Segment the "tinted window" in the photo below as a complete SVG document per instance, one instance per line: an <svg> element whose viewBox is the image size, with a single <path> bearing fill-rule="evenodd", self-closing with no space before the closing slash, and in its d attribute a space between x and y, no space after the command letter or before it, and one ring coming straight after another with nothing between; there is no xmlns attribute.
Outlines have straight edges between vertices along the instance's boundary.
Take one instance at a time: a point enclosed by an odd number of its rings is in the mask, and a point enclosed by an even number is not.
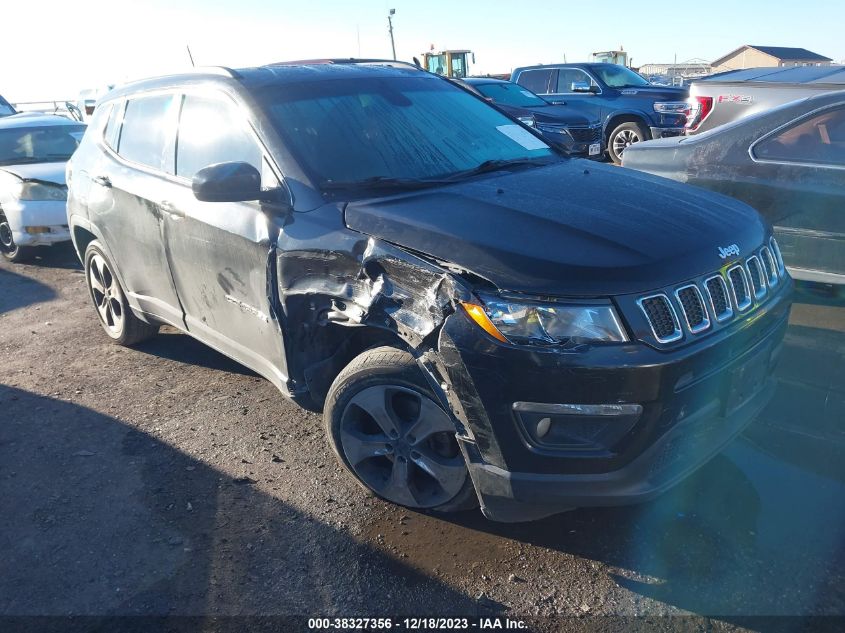
<svg viewBox="0 0 845 633"><path fill-rule="evenodd" d="M474 84L473 87L484 96L492 99L494 103L519 107L533 107L547 105L547 102L542 99L535 94L523 87L512 83L492 83L488 84Z"/></svg>
<svg viewBox="0 0 845 633"><path fill-rule="evenodd" d="M540 69L538 70L531 70L520 73L518 77L518 84L525 87L531 91L538 94L548 94L549 90L548 88L553 69Z"/></svg>
<svg viewBox="0 0 845 633"><path fill-rule="evenodd" d="M324 185L375 178L434 178L473 168L488 160L501 160L543 158L555 155L547 145L493 108L449 82L416 74L412 77L359 78L309 82L269 88L259 95L278 130L292 151L318 182Z"/></svg>
<svg viewBox="0 0 845 633"><path fill-rule="evenodd" d="M128 160L159 169L165 168L167 162L171 162L166 155L172 147L170 140L170 125L173 118L171 109L175 101L173 95L159 95L161 96L143 97L129 100L127 104L119 140L118 153Z"/></svg>
<svg viewBox="0 0 845 633"><path fill-rule="evenodd" d="M262 167L262 153L254 139L247 133L243 116L231 103L218 99L186 95L184 101L180 118L177 146L176 175L191 179L197 171L212 164L235 161L249 162L261 173Z"/></svg>
<svg viewBox="0 0 845 633"><path fill-rule="evenodd" d="M756 146L754 150L755 157L788 162L826 164L841 166L845 166L845 107L825 111L786 129Z"/></svg>
<svg viewBox="0 0 845 633"><path fill-rule="evenodd" d="M586 83L591 85L595 83L591 79L585 72L579 69L569 68L562 68L559 70L556 93L568 93L573 92L572 87L572 83Z"/></svg>
<svg viewBox="0 0 845 633"><path fill-rule="evenodd" d="M77 147L87 127L82 124L68 124L4 129L0 130L0 165L49 162L59 162L68 160Z"/></svg>

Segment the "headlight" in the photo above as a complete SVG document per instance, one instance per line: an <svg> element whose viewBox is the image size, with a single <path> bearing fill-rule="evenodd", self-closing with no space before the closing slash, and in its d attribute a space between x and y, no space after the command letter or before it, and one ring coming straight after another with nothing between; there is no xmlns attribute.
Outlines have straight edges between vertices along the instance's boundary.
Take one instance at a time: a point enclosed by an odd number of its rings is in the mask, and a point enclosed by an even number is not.
<svg viewBox="0 0 845 633"><path fill-rule="evenodd" d="M539 123L535 126L541 131L568 137L571 139L572 137L570 133L566 127L558 125L548 124L543 124Z"/></svg>
<svg viewBox="0 0 845 633"><path fill-rule="evenodd" d="M654 102L653 107L655 112L669 114L688 114L690 106L686 101L679 101L677 102Z"/></svg>
<svg viewBox="0 0 845 633"><path fill-rule="evenodd" d="M468 314L475 322L493 336L505 343L551 345L572 341L577 342L597 341L608 342L623 342L629 340L613 307L608 304L592 304L519 302L484 296L483 305L463 304Z"/></svg>
<svg viewBox="0 0 845 633"><path fill-rule="evenodd" d="M37 201L50 200L63 201L67 199L67 193L65 188L58 186L54 186L36 182L23 182L18 185L15 195L19 200L30 201Z"/></svg>
<svg viewBox="0 0 845 633"><path fill-rule="evenodd" d="M530 127L534 127L535 125L535 121L533 117L534 116L522 116L517 119L525 125Z"/></svg>

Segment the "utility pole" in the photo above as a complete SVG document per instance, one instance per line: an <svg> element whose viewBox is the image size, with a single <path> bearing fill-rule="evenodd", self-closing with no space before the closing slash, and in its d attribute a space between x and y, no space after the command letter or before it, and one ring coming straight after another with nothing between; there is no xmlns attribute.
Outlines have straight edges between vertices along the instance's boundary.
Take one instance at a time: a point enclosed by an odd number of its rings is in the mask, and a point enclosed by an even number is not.
<svg viewBox="0 0 845 633"><path fill-rule="evenodd" d="M390 9L388 17L389 27L389 31L391 42L393 57L394 60L397 60L396 55L394 39L393 33L392 18L395 14L395 9Z"/></svg>

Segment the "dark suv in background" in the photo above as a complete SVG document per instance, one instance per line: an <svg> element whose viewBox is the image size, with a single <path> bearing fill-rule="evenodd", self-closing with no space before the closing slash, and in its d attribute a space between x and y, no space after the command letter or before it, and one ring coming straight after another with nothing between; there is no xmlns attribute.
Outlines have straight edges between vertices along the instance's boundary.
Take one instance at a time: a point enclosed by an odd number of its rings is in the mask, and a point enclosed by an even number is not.
<svg viewBox="0 0 845 633"><path fill-rule="evenodd" d="M615 164L621 164L621 156L627 146L640 141L684 134L684 127L689 110L687 89L653 85L640 75L625 66L606 63L576 63L544 65L517 68L512 73L511 80L552 102L563 100L572 105L578 104L603 123L608 154Z"/></svg>
<svg viewBox="0 0 845 633"><path fill-rule="evenodd" d="M168 323L251 368L303 405L323 409L327 438L339 461L365 488L404 506L446 511L478 504L489 518L510 521L536 518L575 506L629 503L653 497L699 467L755 417L772 393L771 375L789 317L791 284L769 226L744 203L645 174L570 159L483 100L436 75L390 62L292 63L233 71L224 69L136 82L104 96L68 169L68 220L97 315L107 335L119 344L137 344Z"/></svg>

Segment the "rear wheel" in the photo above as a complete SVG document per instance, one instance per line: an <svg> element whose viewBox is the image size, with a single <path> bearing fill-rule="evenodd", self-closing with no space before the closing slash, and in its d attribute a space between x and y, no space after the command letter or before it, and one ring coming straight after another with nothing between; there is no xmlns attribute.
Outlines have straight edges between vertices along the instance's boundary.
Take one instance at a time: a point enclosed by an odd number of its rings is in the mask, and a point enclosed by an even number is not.
<svg viewBox="0 0 845 633"><path fill-rule="evenodd" d="M142 321L132 312L124 293L113 271L113 266L96 240L90 243L86 249L84 260L87 285L101 324L106 334L118 344L129 346L150 338L158 332L159 327Z"/></svg>
<svg viewBox="0 0 845 633"><path fill-rule="evenodd" d="M608 152L611 159L617 165L621 164L623 151L631 145L645 140L649 140L649 133L640 123L629 121L616 126L610 133L608 137Z"/></svg>
<svg viewBox="0 0 845 633"><path fill-rule="evenodd" d="M32 254L32 248L17 245L14 240L11 226L4 214L0 211L0 251L7 260L13 262L21 262L30 258Z"/></svg>
<svg viewBox="0 0 845 633"><path fill-rule="evenodd" d="M387 500L410 508L455 511L477 506L477 499L455 436L455 427L450 415L439 406L410 354L392 347L379 347L365 352L352 361L336 378L327 396L324 418L329 441L339 461L366 489Z"/></svg>

